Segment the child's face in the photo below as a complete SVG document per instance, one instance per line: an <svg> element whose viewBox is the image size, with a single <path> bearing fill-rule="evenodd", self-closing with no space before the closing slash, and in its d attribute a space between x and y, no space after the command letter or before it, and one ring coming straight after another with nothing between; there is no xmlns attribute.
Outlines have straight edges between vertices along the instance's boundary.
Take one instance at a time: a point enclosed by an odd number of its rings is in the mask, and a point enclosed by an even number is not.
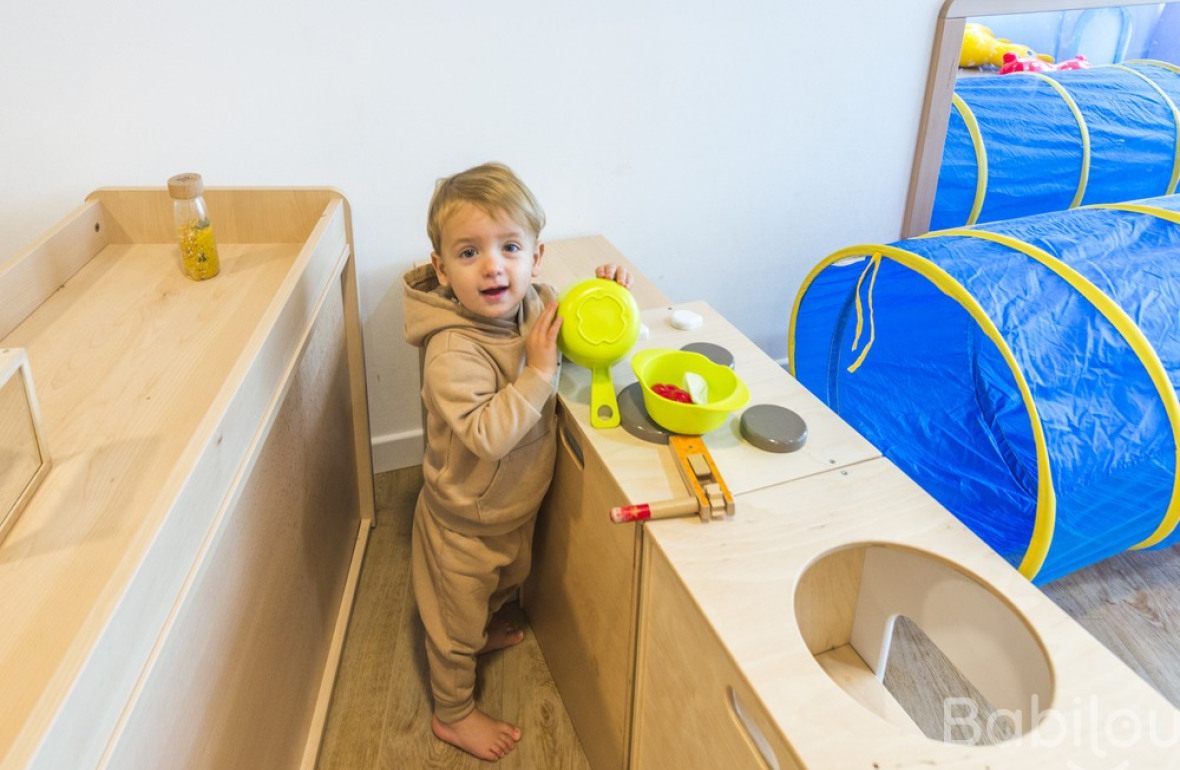
<svg viewBox="0 0 1180 770"><path fill-rule="evenodd" d="M441 253L432 253L432 260L440 283L451 288L459 302L470 311L487 318L512 318L531 283L530 279L538 274L544 248L526 228L501 211L492 217L474 204L459 203L441 225Z"/></svg>

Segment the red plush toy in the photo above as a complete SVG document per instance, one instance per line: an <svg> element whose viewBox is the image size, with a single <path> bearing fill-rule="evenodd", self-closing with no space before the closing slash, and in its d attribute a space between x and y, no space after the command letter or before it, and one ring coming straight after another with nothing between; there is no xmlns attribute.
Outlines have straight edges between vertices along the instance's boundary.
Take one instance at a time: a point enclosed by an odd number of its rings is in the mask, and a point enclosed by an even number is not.
<svg viewBox="0 0 1180 770"><path fill-rule="evenodd" d="M1003 55L1004 63L1000 69L998 74L1008 74L1014 72L1039 72L1084 69L1090 66L1084 55L1080 54L1073 58L1056 64L1047 62L1035 57L1020 57L1010 52Z"/></svg>
<svg viewBox="0 0 1180 770"><path fill-rule="evenodd" d="M1003 53L1003 64L999 70L999 74L1007 74L1015 72L1037 72L1050 71L1054 69L1054 65L1034 57L1020 57L1011 52Z"/></svg>

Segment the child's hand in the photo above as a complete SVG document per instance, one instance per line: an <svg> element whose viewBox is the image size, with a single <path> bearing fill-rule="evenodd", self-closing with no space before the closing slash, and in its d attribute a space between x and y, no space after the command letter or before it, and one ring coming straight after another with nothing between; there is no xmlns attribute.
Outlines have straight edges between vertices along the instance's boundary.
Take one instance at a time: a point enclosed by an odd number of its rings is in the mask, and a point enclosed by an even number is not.
<svg viewBox="0 0 1180 770"><path fill-rule="evenodd" d="M545 379L551 379L557 370L558 356L556 341L563 319L557 315L557 302L551 302L544 309L525 339L526 364L533 368Z"/></svg>
<svg viewBox="0 0 1180 770"><path fill-rule="evenodd" d="M612 280L626 288L629 288L631 281L631 275L628 270L621 266L613 264L605 264L596 268L595 273L596 277Z"/></svg>

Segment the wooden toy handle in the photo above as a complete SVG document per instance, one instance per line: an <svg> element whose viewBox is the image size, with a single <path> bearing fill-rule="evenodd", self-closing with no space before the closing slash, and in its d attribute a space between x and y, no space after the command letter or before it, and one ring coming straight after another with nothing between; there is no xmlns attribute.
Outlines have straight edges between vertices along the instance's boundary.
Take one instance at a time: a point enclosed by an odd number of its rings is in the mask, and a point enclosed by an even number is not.
<svg viewBox="0 0 1180 770"><path fill-rule="evenodd" d="M615 507L611 509L610 518L613 523L622 523L652 519L668 518L698 513L698 500L694 497L686 497L677 499Z"/></svg>

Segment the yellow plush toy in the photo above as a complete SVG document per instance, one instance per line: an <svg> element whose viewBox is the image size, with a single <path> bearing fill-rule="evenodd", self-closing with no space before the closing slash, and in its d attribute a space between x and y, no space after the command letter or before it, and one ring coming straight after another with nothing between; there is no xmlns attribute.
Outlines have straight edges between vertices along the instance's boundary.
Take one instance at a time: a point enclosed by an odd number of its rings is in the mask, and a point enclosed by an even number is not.
<svg viewBox="0 0 1180 770"><path fill-rule="evenodd" d="M1019 57L1034 57L1046 62L1053 62L1053 57L1046 54L1037 54L1027 46L1015 43L1005 39L996 38L990 29L978 23L966 22L965 26L959 64L960 67L978 67L988 65L1000 67L1004 64L1003 58L1004 54L1010 52Z"/></svg>

